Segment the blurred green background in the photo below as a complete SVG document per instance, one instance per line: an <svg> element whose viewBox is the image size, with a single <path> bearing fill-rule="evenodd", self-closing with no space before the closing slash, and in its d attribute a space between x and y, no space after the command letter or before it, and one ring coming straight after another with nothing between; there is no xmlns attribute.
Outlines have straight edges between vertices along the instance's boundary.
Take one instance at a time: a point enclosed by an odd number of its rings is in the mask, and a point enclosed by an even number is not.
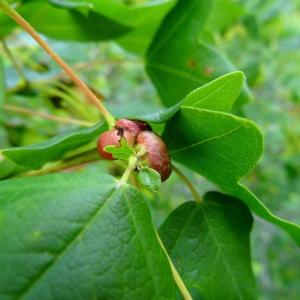
<svg viewBox="0 0 300 300"><path fill-rule="evenodd" d="M245 73L252 95L252 101L243 107L243 115L253 120L259 125L265 136L265 149L264 154L256 168L244 181L276 215L300 224L300 1L292 0L272 0L228 1L218 1L215 10L200 37L207 40L232 61L237 68ZM11 105L63 117L71 117L95 123L99 118L98 112L92 107L86 107L83 97L51 59L21 30L17 29L1 40L0 52L5 71L6 93L0 128L0 148L32 144L46 139L68 129L76 127L75 125L65 125L35 116L28 116L11 109ZM144 113L153 111L162 106L158 96L145 71L143 57L129 53L114 42L91 42L87 43L59 41L45 37L49 43L88 83L93 89L105 95L105 103L116 115L128 112ZM300 299L300 251L290 238L273 226L255 217L255 223L252 236L253 267L261 293L261 299L283 299L296 300ZM176 175L172 175L171 180L164 184L161 192L157 195L148 194L156 225L160 224L171 210L190 196L188 190L178 182ZM184 171L190 175L201 194L212 188L211 184L189 171ZM130 4L144 1L125 1Z"/></svg>

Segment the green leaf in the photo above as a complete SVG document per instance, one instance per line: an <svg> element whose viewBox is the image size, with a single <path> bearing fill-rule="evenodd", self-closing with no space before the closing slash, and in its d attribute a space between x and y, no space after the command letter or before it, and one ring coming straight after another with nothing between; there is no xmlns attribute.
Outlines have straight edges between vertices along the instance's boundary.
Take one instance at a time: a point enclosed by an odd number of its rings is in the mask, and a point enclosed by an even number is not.
<svg viewBox="0 0 300 300"><path fill-rule="evenodd" d="M173 299L176 289L168 261L158 242L147 205L137 190L127 185L120 187L113 177L93 172L82 172L78 173L50 175L32 178L8 180L0 183L0 220L1 224L0 239L0 299L42 299L46 300L61 299L69 300L82 299Z"/></svg>
<svg viewBox="0 0 300 300"><path fill-rule="evenodd" d="M242 184L238 183L231 186L223 186L223 190L247 203L248 207L259 216L264 219L278 226L287 232L293 239L297 244L300 248L300 225L294 223L284 219L278 217L272 213L260 199L256 196L245 186Z"/></svg>
<svg viewBox="0 0 300 300"><path fill-rule="evenodd" d="M122 160L128 161L131 156L135 153L134 149L127 143L126 139L122 138L120 142L120 146L118 147L114 146L116 145L111 145L107 146L104 148L105 152L108 152L112 154L113 158L117 159Z"/></svg>
<svg viewBox="0 0 300 300"><path fill-rule="evenodd" d="M244 76L242 72L238 71L236 72L232 72L220 77L209 83L193 91L184 98L182 105L199 108L218 111L225 112L230 112L241 91L243 84L244 80Z"/></svg>
<svg viewBox="0 0 300 300"><path fill-rule="evenodd" d="M4 158L1 157L1 154L0 156L0 179L4 179L8 177L17 173L22 172L27 170L26 168L17 164L16 164L8 159Z"/></svg>
<svg viewBox="0 0 300 300"><path fill-rule="evenodd" d="M173 211L160 228L159 233L167 251L188 288L196 294L208 300L217 299L257 299L257 291L251 267L250 246L249 236L252 225L252 217L249 211L245 205L236 199L216 192L209 192L204 197L204 202L199 204L195 202L186 202Z"/></svg>
<svg viewBox="0 0 300 300"><path fill-rule="evenodd" d="M179 0L176 5L165 18L152 43L147 53L147 63L146 68L160 95L165 105L170 106L176 103L182 99L193 90L226 73L235 70L235 67L221 54L217 50L203 42L198 40L200 30L202 29L211 10L211 6L212 1L200 0L193 0L189 1L183 0ZM245 87L243 93L239 98L238 103L247 102L249 97Z"/></svg>
<svg viewBox="0 0 300 300"><path fill-rule="evenodd" d="M211 34L216 33L216 31L223 31L225 30L239 20L242 16L246 14L245 3L239 3L234 0L214 0L212 10L210 14L206 24L204 30L211 31Z"/></svg>
<svg viewBox="0 0 300 300"><path fill-rule="evenodd" d="M174 5L176 2L176 0L163 0L144 5L144 6L139 5L132 9L132 13L131 13L126 16L126 20L131 20L135 19L137 15L141 16L140 21L133 30L117 39L117 42L126 50L140 55L144 55L151 43L160 25L163 18Z"/></svg>
<svg viewBox="0 0 300 300"><path fill-rule="evenodd" d="M5 14L1 11L0 14L0 37L3 37L8 34L16 27L17 27L17 24L12 20Z"/></svg>
<svg viewBox="0 0 300 300"><path fill-rule="evenodd" d="M159 173L153 169L145 167L138 172L137 179L140 186L141 187L150 191L154 192L158 192L160 188L161 184L161 177Z"/></svg>
<svg viewBox="0 0 300 300"><path fill-rule="evenodd" d="M235 183L252 169L256 163L262 152L263 144L262 135L254 123L248 120L225 113L200 109L183 105L180 111L171 120L167 122L164 138L168 145L168 148L173 159L177 160L187 165L191 168L197 171L215 183L222 185Z"/></svg>
<svg viewBox="0 0 300 300"><path fill-rule="evenodd" d="M38 1L30 0L23 4L17 11L39 32L56 39L75 41L93 41L113 39L129 32L130 28L108 18L91 10L87 15L84 15L78 11L58 8L49 4L45 1ZM0 27L4 26L8 29L2 33L6 34L14 27L9 25L13 21L9 21L8 18L3 16L0 20Z"/></svg>
<svg viewBox="0 0 300 300"><path fill-rule="evenodd" d="M180 108L181 103L178 103L178 104L168 108L160 110L160 111L152 113L149 113L145 115L134 115L130 117L133 119L137 119L152 123L157 124L164 123L170 119L177 113Z"/></svg>
<svg viewBox="0 0 300 300"><path fill-rule="evenodd" d="M5 80L4 67L1 57L0 60L0 109L2 109L2 106L4 102L5 92Z"/></svg>
<svg viewBox="0 0 300 300"><path fill-rule="evenodd" d="M163 18L170 9L175 4L176 0L162 0L153 2L147 1L143 3L126 3L125 1L105 0L107 1L89 0L84 1L78 0L51 0L50 2L60 7L81 9L89 9L95 12L103 15L112 20L132 29L128 34L124 35L117 39L117 42L124 48L129 51L139 54L143 54L149 46Z"/></svg>
<svg viewBox="0 0 300 300"><path fill-rule="evenodd" d="M164 123L173 117L180 109L181 105L212 110L226 112L230 112L241 90L244 79L243 72L238 71L229 73L216 79L193 91L182 100L175 105L157 112L145 114L130 114L125 117L142 120L155 124Z"/></svg>
<svg viewBox="0 0 300 300"><path fill-rule="evenodd" d="M91 141L97 137L100 133L106 130L106 124L101 123L89 128L73 130L63 134L56 136L45 141L41 143L28 146L7 149L2 151L2 154L12 161L20 165L27 167L31 169L38 169L42 167L45 163L52 161L58 160L64 156L68 151L73 150Z"/></svg>
<svg viewBox="0 0 300 300"><path fill-rule="evenodd" d="M75 9L84 14L87 15L90 10L93 10L93 4L88 2L89 1L81 1L79 2L75 0L48 0L49 3L60 8Z"/></svg>
<svg viewBox="0 0 300 300"><path fill-rule="evenodd" d="M170 120L167 123L163 137L167 144L173 159L183 164L202 175L219 186L223 191L232 195L245 202L252 211L260 217L277 225L284 229L300 246L300 226L275 216L270 212L262 202L245 187L238 183L242 177L251 171L262 153L263 147L263 138L261 133L254 123L248 120L231 115L232 114L206 110L193 107L182 106L180 111Z"/></svg>

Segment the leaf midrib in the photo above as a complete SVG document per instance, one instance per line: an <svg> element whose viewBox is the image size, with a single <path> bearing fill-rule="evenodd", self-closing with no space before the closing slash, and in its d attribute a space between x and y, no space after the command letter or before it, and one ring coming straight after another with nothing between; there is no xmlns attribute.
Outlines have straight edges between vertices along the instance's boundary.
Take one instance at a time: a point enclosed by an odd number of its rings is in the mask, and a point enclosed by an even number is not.
<svg viewBox="0 0 300 300"><path fill-rule="evenodd" d="M155 45L157 46L149 52L148 59L149 59L155 55L169 38L177 31L177 29L181 27L181 26L189 16L191 11L195 10L194 9L198 4L197 0L196 2L195 0L194 5L192 5L184 12L186 13L181 14L181 18L176 22L176 26L174 26L172 30L169 31L169 34L165 35L165 37L159 40L161 41ZM173 10L174 8L176 9L178 5L178 2L168 15L165 17L168 18L170 14L173 14ZM162 25L164 23L163 21Z"/></svg>
<svg viewBox="0 0 300 300"><path fill-rule="evenodd" d="M157 64L152 63L148 63L147 65L148 69L149 67L155 69L161 70L169 73L174 74L195 82L201 85L204 85L206 82L199 77L192 76L192 75L184 70L181 70L173 67L166 64L161 64L155 63Z"/></svg>
<svg viewBox="0 0 300 300"><path fill-rule="evenodd" d="M206 143L212 140L216 140L217 139L222 138L233 133L243 127L243 125L240 125L220 135L208 138L204 140L202 140L196 143L180 148L173 151L170 151L170 154L173 155L179 152L185 151L198 146L202 144Z"/></svg>
<svg viewBox="0 0 300 300"><path fill-rule="evenodd" d="M96 210L92 215L89 221L78 231L73 239L74 240L69 241L61 251L52 262L47 265L44 269L42 269L40 273L36 276L35 280L30 283L27 287L25 287L21 293L18 298L20 300L44 277L47 273L63 256L75 243L85 232L98 217L111 200L113 199L115 194L119 189L115 187L112 192L107 198L107 199L103 205L96 209Z"/></svg>
<svg viewBox="0 0 300 300"><path fill-rule="evenodd" d="M235 287L238 292L240 299L243 299L241 292L236 282L234 277L231 272L231 270L223 253L221 249L221 243L219 243L216 237L208 220L208 218L202 204L199 204L193 208L193 210L187 220L184 224L179 232L173 245L170 249L170 255L172 255L172 253L180 239L187 226L198 209L200 209L203 213L206 224L207 224L208 231L209 233L210 231L214 241L217 248L217 252L220 253L221 256L225 266ZM207 202L206 205L208 205Z"/></svg>
<svg viewBox="0 0 300 300"><path fill-rule="evenodd" d="M215 234L212 227L211 226L207 216L205 210L203 206L199 206L199 207L202 211L206 222L208 226L208 231L211 232L213 239L217 248L217 253L218 251L223 259L224 263L224 264L231 279L235 287L238 292L239 298L242 300L243 298L242 294L236 281L235 278L231 272L230 266L228 264L225 256L222 250L221 242L220 245Z"/></svg>
<svg viewBox="0 0 300 300"><path fill-rule="evenodd" d="M227 81L223 83L213 91L208 94L202 98L198 101L194 103L192 103L194 104L189 106L194 107L196 107L197 108L199 104L206 100L207 98L211 97L221 90L223 89L232 82L235 78L232 78ZM236 94L237 94L236 92L232 98L236 98ZM228 96L227 98L229 98ZM184 105L184 102L183 103ZM232 105L231 106L232 108Z"/></svg>

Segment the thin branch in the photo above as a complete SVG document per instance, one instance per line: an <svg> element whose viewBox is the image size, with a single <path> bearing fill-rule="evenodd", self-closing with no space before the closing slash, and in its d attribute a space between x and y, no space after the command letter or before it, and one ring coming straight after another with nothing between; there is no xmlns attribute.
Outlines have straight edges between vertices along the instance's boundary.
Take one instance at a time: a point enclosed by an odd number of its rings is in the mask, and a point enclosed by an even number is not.
<svg viewBox="0 0 300 300"><path fill-rule="evenodd" d="M110 128L114 127L114 122L115 122L114 118L106 108L97 97L84 82L78 76L73 70L72 68L68 66L58 54L52 50L46 42L41 38L30 24L19 14L5 2L0 2L0 9L13 19L17 23L36 40L36 41L49 55L57 64L61 66L74 82L82 91L86 95L88 100L97 107L107 122Z"/></svg>
<svg viewBox="0 0 300 300"><path fill-rule="evenodd" d="M186 286L172 261L167 252L163 244L157 231L156 230L156 235L159 242L167 258L170 265L174 280L176 283L182 295L184 300L193 300Z"/></svg>
<svg viewBox="0 0 300 300"><path fill-rule="evenodd" d="M4 51L14 67L16 71L20 77L23 82L23 85L28 86L29 84L29 82L26 77L21 66L18 61L17 61L12 53L9 48L6 42L2 37L1 39L1 43Z"/></svg>
<svg viewBox="0 0 300 300"><path fill-rule="evenodd" d="M87 127L93 126L95 124L89 122L76 119L62 117L56 116L41 112L34 111L21 107L13 105L5 104L4 103L3 108L3 109L7 111L19 113L30 116L34 116L53 121L61 123L69 124L73 124L82 126Z"/></svg>
<svg viewBox="0 0 300 300"><path fill-rule="evenodd" d="M176 167L173 165L172 167L175 172L181 179L186 185L189 189L193 197L196 202L201 203L203 202L203 200L201 196L197 191L190 180Z"/></svg>

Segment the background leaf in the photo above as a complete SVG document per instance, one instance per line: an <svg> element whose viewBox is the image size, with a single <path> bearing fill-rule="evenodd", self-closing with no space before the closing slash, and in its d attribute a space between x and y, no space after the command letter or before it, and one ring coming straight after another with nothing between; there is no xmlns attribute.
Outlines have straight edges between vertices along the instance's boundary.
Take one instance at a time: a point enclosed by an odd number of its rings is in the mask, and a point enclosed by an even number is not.
<svg viewBox="0 0 300 300"><path fill-rule="evenodd" d="M234 70L235 68L227 59L211 46L202 41L198 40L200 30L202 29L207 19L212 7L212 1L196 0L187 1L183 0L179 0L177 4L165 18L152 43L147 53L147 60L146 69L157 89L165 105L170 106L182 99L191 91L223 74ZM238 102L243 103L249 100L249 97L246 86L242 94L239 98Z"/></svg>
<svg viewBox="0 0 300 300"><path fill-rule="evenodd" d="M167 13L176 2L176 0L162 0L153 2L149 1L145 1L136 3L132 2L108 0L103 1L93 0L80 1L74 0L63 0L61 1L53 0L48 2L54 3L59 6L68 8L75 7L82 10L83 6L88 7L95 12L103 15L110 19L125 26L133 29L125 35L118 38L117 41L122 47L131 52L138 54L143 54L150 44L153 37L166 13Z"/></svg>
<svg viewBox="0 0 300 300"><path fill-rule="evenodd" d="M8 177L14 174L28 170L26 168L17 164L16 164L8 159L4 158L1 157L0 162L0 179L3 179Z"/></svg>
<svg viewBox="0 0 300 300"><path fill-rule="evenodd" d="M155 124L164 123L172 118L180 109L182 105L191 107L200 108L224 112L230 112L242 88L244 77L242 72L237 71L235 72L229 73L214 80L198 88L190 93L183 99L175 105L172 106L153 113L149 113L145 115L141 114L137 114L127 115L126 117L143 120Z"/></svg>
<svg viewBox="0 0 300 300"><path fill-rule="evenodd" d="M49 4L45 1L28 0L18 8L18 11L37 31L55 39L74 41L94 41L112 39L128 32L130 28L93 11L89 11L87 15L85 15L76 10L62 9ZM14 21L10 21L8 17L2 16L0 19L0 27L5 27L2 30L2 35L10 32L15 26L11 24Z"/></svg>
<svg viewBox="0 0 300 300"><path fill-rule="evenodd" d="M5 79L4 68L3 63L1 57L0 58L0 109L2 109L2 106L4 102L5 90ZM1 119L0 121L1 123Z"/></svg>
<svg viewBox="0 0 300 300"><path fill-rule="evenodd" d="M12 161L20 165L27 167L31 169L38 169L42 167L46 162L57 160L61 158L66 153L71 150L73 150L91 141L97 137L100 133L106 130L106 124L101 123L89 128L73 130L63 134L54 137L49 139L44 142L28 146L7 149L2 151L3 155L10 159Z"/></svg>
<svg viewBox="0 0 300 300"><path fill-rule="evenodd" d="M234 0L214 0L213 3L212 10L205 25L204 31L206 35L208 30L212 36L213 32L227 30L228 26L232 25L236 22L246 13L246 9L245 5Z"/></svg>
<svg viewBox="0 0 300 300"><path fill-rule="evenodd" d="M114 178L97 173L80 172L82 173L51 175L25 179L11 180L0 183L0 213L1 217L0 246L0 265L2 266L0 276L0 299L6 299L73 299L173 299L176 290L169 265L156 237L147 206L140 194L133 188L127 185L120 188Z"/></svg>
<svg viewBox="0 0 300 300"><path fill-rule="evenodd" d="M252 217L246 206L236 199L216 192L209 192L204 197L204 202L199 204L195 202L187 202L183 204L170 214L164 223L160 227L159 233L167 251L172 259L179 272L190 290L207 300L214 299L257 299L257 292L251 266L250 247L249 235L252 225Z"/></svg>

